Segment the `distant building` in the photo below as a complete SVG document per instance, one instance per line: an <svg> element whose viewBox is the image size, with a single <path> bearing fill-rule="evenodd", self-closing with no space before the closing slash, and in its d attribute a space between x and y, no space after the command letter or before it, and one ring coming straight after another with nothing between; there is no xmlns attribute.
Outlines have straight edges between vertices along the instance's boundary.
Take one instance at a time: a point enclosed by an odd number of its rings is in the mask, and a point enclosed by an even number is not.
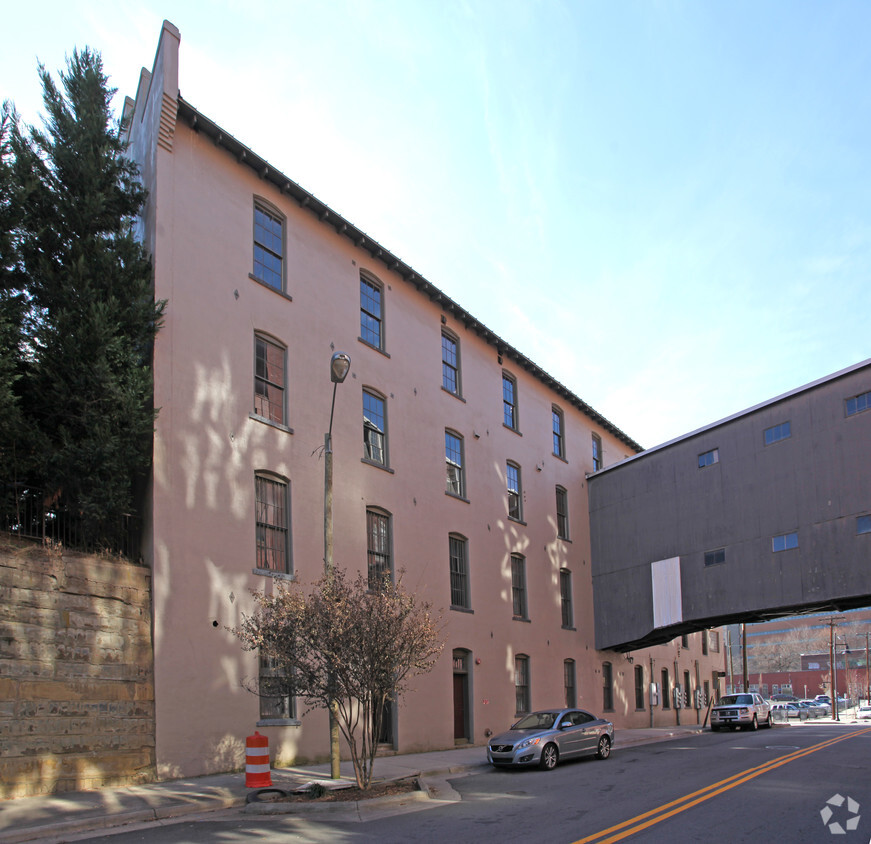
<svg viewBox="0 0 871 844"><path fill-rule="evenodd" d="M587 474L640 451L636 442L372 238L227 133L179 95L179 31L165 22L152 71L143 71L135 100L128 99L130 154L139 164L148 194L141 235L153 258L155 295L169 302L154 352L156 424L146 552L152 569L157 765L161 779L231 769L244 762L244 737L259 728L280 761L323 759L328 755L327 717L291 697L256 698L240 682L271 677L272 666L243 651L230 631L252 607L249 589L271 590L277 580L315 581L323 571L324 472L320 454L331 413L330 357L335 350L351 354L351 374L337 389L333 431L335 563L352 571L405 571L404 584L443 610L449 640L435 671L416 680L416 691L390 707L383 748L407 752L481 743L526 710L572 703L607 715L620 727L698 723L700 695L714 692L724 659L717 630L630 655L595 649ZM692 707L676 709L678 686Z"/></svg>

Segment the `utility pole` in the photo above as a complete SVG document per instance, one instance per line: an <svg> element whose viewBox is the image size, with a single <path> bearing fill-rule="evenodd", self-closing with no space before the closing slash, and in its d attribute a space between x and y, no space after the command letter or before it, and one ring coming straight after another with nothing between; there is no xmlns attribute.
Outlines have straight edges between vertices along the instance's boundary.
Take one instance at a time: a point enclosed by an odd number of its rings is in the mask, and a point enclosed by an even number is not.
<svg viewBox="0 0 871 844"><path fill-rule="evenodd" d="M871 705L871 677L869 677L869 633L866 632L866 698L866 704Z"/></svg>
<svg viewBox="0 0 871 844"><path fill-rule="evenodd" d="M742 691L747 692L749 688L748 675L747 641L746 640L746 623L742 622L741 626L742 648L743 670L743 686Z"/></svg>

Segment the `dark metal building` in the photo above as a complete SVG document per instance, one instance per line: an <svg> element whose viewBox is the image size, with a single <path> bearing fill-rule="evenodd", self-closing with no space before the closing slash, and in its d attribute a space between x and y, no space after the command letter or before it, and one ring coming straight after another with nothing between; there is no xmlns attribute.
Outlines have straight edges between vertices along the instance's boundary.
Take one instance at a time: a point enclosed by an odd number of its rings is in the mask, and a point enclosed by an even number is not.
<svg viewBox="0 0 871 844"><path fill-rule="evenodd" d="M871 605L871 363L870 359L601 470L588 476L596 648L627 650L668 641L679 634L736 621L758 621L801 612L836 611Z"/></svg>

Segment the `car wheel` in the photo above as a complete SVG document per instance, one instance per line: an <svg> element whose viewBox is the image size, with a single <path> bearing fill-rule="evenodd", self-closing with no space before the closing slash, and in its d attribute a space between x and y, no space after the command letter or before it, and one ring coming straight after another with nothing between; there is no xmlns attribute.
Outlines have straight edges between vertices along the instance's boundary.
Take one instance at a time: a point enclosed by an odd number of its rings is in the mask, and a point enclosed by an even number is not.
<svg viewBox="0 0 871 844"><path fill-rule="evenodd" d="M545 770L553 770L557 765L559 756L559 752L555 744L549 743L543 748L540 761L540 767Z"/></svg>
<svg viewBox="0 0 871 844"><path fill-rule="evenodd" d="M770 729L773 725L772 716L771 717L771 712L769 712L766 722L765 726Z"/></svg>
<svg viewBox="0 0 871 844"><path fill-rule="evenodd" d="M749 727L750 730L754 731L758 730L758 720L756 715L754 715L750 726Z"/></svg>
<svg viewBox="0 0 871 844"><path fill-rule="evenodd" d="M606 759L610 756L611 748L611 744L610 739L606 736L601 736L598 743L597 758L602 759Z"/></svg>
<svg viewBox="0 0 871 844"><path fill-rule="evenodd" d="M710 728L712 732L716 732L720 730L720 726L718 725L711 725L711 728Z"/></svg>

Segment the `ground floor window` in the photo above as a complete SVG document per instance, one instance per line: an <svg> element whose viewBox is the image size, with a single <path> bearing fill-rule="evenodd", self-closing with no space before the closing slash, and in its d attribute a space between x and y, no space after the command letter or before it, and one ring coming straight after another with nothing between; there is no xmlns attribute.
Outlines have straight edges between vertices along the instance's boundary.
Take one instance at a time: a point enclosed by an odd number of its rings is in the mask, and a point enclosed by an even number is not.
<svg viewBox="0 0 871 844"><path fill-rule="evenodd" d="M260 720L282 720L295 718L295 702L291 680L276 660L261 653L259 661L259 674L258 683L260 706Z"/></svg>

